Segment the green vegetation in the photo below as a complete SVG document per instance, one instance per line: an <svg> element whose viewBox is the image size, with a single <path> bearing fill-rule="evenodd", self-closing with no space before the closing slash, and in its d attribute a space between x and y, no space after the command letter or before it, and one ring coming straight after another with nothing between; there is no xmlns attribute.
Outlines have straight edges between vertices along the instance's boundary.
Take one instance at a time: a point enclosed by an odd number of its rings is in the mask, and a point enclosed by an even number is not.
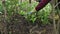
<svg viewBox="0 0 60 34"><path fill-rule="evenodd" d="M49 4L45 6L47 7L45 7L37 13L32 14L26 14L31 11L35 8L36 5L37 7L38 2L35 2L31 4L31 7L30 5L28 1L27 1L20 3L18 2L20 1L15 0L11 1L13 0L7 0L5 4L6 10L7 8L8 16L11 16L13 13L14 12L24 16L27 20L32 22L33 24L37 18L41 20L39 21L42 21L43 24L45 24L49 23L48 18L49 14L50 16L51 8L52 8L50 3L47 3ZM0 12L3 12L2 3L0 0ZM37 14L38 16L35 15Z"/></svg>
<svg viewBox="0 0 60 34"><path fill-rule="evenodd" d="M5 0L0 0L0 34L37 34L35 33L40 34L40 33L43 34L52 34L53 32L53 34L57 33L58 34L60 29L59 30L60 24L59 26L60 22L60 11L59 13L60 9L57 8L55 11L55 8L54 9L52 5L54 5L55 6L53 1L51 5L51 3L49 3L42 9L38 12L37 11L33 13L29 13L34 10L34 9L38 4L38 2L34 2L37 0L7 0L3 1ZM56 0L54 0L54 1L55 1Z"/></svg>
<svg viewBox="0 0 60 34"><path fill-rule="evenodd" d="M37 13L38 15L38 16L37 18L36 13L32 14L28 14L28 15L24 17L27 18L30 22L31 20L33 24L34 22L36 19L36 18L40 19L40 22L41 20L43 24L45 24L49 23L48 18L49 14L50 16L51 9L52 8L51 5L49 2L47 6L46 4L46 7L45 7ZM20 11L22 12L18 12L23 15L24 15L29 12L33 10L38 3L36 2L31 4L31 8L28 3L29 2L23 2L21 5L22 8L24 8ZM23 10L26 9L26 11ZM50 8L50 7L51 7L51 8Z"/></svg>

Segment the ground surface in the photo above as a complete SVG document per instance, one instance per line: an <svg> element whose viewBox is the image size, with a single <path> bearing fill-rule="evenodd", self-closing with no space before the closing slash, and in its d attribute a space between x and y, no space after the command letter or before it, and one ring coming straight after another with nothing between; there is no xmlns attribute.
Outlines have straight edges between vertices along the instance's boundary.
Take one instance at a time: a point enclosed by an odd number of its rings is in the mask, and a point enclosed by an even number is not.
<svg viewBox="0 0 60 34"><path fill-rule="evenodd" d="M3 24L1 25L0 25L1 29L0 27L0 31L4 32L2 33L13 34L52 34L53 30L53 28L52 24L43 26L40 25L40 23L37 23L38 22L40 21L36 21L36 23L34 23L33 25L32 23L27 21L24 17L18 14L16 15L12 15L10 19L10 22L7 23L7 27L6 25L5 27L6 24L5 24L1 22L0 24ZM2 26L4 27L1 27ZM5 30L5 28L6 28L6 29Z"/></svg>

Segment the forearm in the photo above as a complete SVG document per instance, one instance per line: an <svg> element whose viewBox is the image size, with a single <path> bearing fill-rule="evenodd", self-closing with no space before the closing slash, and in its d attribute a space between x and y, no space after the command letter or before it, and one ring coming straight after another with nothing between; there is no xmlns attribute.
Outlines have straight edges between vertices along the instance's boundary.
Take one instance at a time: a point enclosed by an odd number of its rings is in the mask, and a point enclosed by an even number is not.
<svg viewBox="0 0 60 34"><path fill-rule="evenodd" d="M36 11L38 11L42 9L44 6L45 8L45 5L49 3L51 0L41 0L41 1L35 8Z"/></svg>

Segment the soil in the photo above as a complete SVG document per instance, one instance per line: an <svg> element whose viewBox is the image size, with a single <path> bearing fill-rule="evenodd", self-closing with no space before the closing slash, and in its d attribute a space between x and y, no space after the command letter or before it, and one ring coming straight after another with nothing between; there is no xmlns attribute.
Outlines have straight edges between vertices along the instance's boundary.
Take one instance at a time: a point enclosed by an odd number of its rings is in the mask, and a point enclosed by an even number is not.
<svg viewBox="0 0 60 34"><path fill-rule="evenodd" d="M7 25L6 24L5 25L3 25L4 23L0 23L0 24L3 24L1 26L3 26L3 27L1 27L1 30L0 31L2 31L3 33L6 33L6 34L53 34L53 24L48 24L43 26L43 25L41 25L41 23L38 20L33 25L31 22L29 22L24 17L18 14L16 14L11 16L10 20L8 21ZM6 31L2 29L3 28L5 29L5 27L6 27ZM6 26L5 25L6 25ZM3 31L2 30L3 30Z"/></svg>

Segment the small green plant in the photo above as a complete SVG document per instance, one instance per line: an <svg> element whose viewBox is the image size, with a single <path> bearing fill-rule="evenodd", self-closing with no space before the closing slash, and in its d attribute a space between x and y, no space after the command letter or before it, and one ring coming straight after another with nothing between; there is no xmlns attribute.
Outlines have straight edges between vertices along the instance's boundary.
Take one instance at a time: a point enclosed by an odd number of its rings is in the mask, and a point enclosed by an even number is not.
<svg viewBox="0 0 60 34"><path fill-rule="evenodd" d="M45 6L47 7L45 7L41 10L40 11L38 14L40 16L37 18L40 18L42 22L42 24L48 24L49 23L48 19L49 21L48 17L50 14L52 9L50 8L52 8L50 3L47 3L49 4Z"/></svg>
<svg viewBox="0 0 60 34"><path fill-rule="evenodd" d="M33 24L37 18L41 19L39 20L42 21L42 24L48 24L49 23L48 18L49 14L50 16L51 8L52 8L49 2L47 6L46 4L46 7L45 7L41 10L38 12L38 16L37 17L35 12L34 14L29 14L26 16L24 17L30 21L32 21ZM28 3L22 3L21 5L23 9L26 8L24 9L28 8L27 9L26 11L21 11L26 13L23 14L30 12L31 10L32 12L32 8L33 10L38 3L32 3L31 7L30 8ZM19 13L22 14L24 13Z"/></svg>
<svg viewBox="0 0 60 34"><path fill-rule="evenodd" d="M41 19L39 20L42 21L42 24L46 24L49 23L48 19L48 15L49 17L51 10L51 6L49 2L47 6L46 4L46 8L45 6L42 10L39 11L37 15L39 16L36 16L36 13L32 14L26 14L31 11L36 7L34 6L38 6L36 5L39 3L35 2L31 4L30 5L28 1L23 2L19 4L19 1L15 0L7 0L6 2L6 6L5 6L7 10L8 16L11 16L14 12L24 16L27 20L32 22L33 24L35 22L37 18ZM3 11L2 4L1 0L0 3L0 12ZM16 7L19 7L19 10L17 10L18 8Z"/></svg>

